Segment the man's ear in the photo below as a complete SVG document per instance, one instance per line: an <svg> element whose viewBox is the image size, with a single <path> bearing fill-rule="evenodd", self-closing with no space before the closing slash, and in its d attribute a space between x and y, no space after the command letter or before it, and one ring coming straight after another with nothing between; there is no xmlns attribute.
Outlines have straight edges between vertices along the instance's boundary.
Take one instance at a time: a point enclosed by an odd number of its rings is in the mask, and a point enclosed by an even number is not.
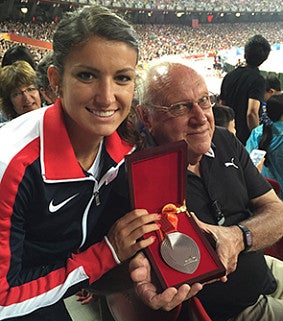
<svg viewBox="0 0 283 321"><path fill-rule="evenodd" d="M151 118L147 109L142 105L137 105L136 108L138 114L140 119L150 133L151 130Z"/></svg>
<svg viewBox="0 0 283 321"><path fill-rule="evenodd" d="M276 93L276 90L272 88L271 87L268 91L269 93L273 95L274 94Z"/></svg>
<svg viewBox="0 0 283 321"><path fill-rule="evenodd" d="M53 65L52 65L48 67L47 73L50 85L53 90L56 94L58 96L60 95L60 91L59 90L61 82L61 79L60 74L58 68Z"/></svg>

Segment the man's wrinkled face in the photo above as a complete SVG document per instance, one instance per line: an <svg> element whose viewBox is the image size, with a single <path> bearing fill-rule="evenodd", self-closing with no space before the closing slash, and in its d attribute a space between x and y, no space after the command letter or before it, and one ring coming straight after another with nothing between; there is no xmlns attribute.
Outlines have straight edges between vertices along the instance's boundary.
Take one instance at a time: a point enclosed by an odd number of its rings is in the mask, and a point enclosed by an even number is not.
<svg viewBox="0 0 283 321"><path fill-rule="evenodd" d="M155 82L154 89L156 93L153 103L154 105L169 106L181 102L185 102L189 107L185 110L183 114L175 116L166 110L153 107L146 109L145 125L153 136L158 144L162 144L182 140L186 140L188 147L189 159L198 159L210 149L214 128L214 120L211 103L203 104L203 98L209 96L208 90L204 80L201 76L189 67L175 63L170 69L162 70L163 74L155 78Z"/></svg>

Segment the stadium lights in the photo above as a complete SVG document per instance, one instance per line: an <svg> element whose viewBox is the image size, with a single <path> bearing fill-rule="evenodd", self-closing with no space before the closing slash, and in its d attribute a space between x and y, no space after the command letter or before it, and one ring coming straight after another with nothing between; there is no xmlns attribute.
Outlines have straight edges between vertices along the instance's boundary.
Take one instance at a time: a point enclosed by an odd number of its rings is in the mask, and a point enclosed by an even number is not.
<svg viewBox="0 0 283 321"><path fill-rule="evenodd" d="M182 12L177 12L176 15L179 19L181 17L186 13Z"/></svg>
<svg viewBox="0 0 283 321"><path fill-rule="evenodd" d="M28 12L28 8L26 7L21 7L21 9L20 9L23 14L26 14Z"/></svg>

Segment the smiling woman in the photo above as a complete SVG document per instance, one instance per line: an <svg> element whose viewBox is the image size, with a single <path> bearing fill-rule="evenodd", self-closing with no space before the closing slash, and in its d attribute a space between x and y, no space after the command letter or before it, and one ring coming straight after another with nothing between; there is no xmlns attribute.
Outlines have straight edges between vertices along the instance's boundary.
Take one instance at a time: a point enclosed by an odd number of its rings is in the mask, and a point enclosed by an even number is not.
<svg viewBox="0 0 283 321"><path fill-rule="evenodd" d="M135 135L128 117L134 92L135 70L138 57L137 39L133 28L120 17L103 7L90 6L69 13L59 22L53 41L54 50L53 63L48 69L49 81L58 98L53 105L29 113L11 121L0 129L0 223L1 243L4 249L0 251L1 279L5 285L0 287L0 320L50 320L71 321L62 299L92 284L104 274L142 249L154 242L154 238L142 239L143 234L158 230L156 222L159 218L157 214L148 214L146 210L130 210L125 170L124 156L134 151ZM34 91L33 82L19 85L8 93L13 101L30 99Z"/></svg>
<svg viewBox="0 0 283 321"><path fill-rule="evenodd" d="M51 84L54 88L58 87L61 98L62 107L66 116L66 125L69 129L69 134L70 138L77 147L76 154L79 159L80 164L87 170L93 162L93 154L89 154L89 159L85 158L85 149L88 148L98 147L102 137L110 135L115 131L128 115L130 109L134 87L135 71L135 67L137 56L137 52L126 43L115 41L110 41L101 37L95 36L90 39L87 43L75 47L67 57L64 63L64 67L63 78L58 67L53 67L49 68L49 76ZM89 138L81 142L83 133ZM86 146L91 136L92 139L91 146ZM111 59L115 56L115 60Z"/></svg>
<svg viewBox="0 0 283 321"><path fill-rule="evenodd" d="M0 71L0 110L4 113L6 117L10 120L29 111L37 109L41 107L41 101L40 96L35 84L36 77L36 73L29 63L19 60L10 65L3 67Z"/></svg>

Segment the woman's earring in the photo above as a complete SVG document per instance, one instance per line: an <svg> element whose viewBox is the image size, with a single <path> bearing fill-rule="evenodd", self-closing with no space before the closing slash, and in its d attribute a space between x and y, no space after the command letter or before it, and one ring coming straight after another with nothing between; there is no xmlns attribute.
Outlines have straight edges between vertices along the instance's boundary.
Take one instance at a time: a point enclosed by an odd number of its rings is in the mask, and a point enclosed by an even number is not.
<svg viewBox="0 0 283 321"><path fill-rule="evenodd" d="M56 85L55 90L55 95L58 97L60 97L59 91L59 87L60 86Z"/></svg>

